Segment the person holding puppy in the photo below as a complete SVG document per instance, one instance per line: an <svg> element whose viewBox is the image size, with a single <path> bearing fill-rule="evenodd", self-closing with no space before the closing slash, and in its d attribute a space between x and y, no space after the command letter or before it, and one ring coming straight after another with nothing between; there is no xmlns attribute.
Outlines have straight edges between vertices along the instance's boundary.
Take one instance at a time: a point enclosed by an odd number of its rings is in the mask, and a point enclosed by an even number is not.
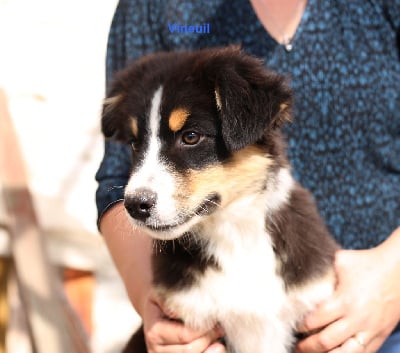
<svg viewBox="0 0 400 353"><path fill-rule="evenodd" d="M344 248L336 254L335 267L338 287L332 297L321 304L301 322L297 330L308 334L296 344L296 352L303 353L393 353L400 352L400 277L400 1L370 0L333 1L301 0L244 0L203 2L199 1L120 0L114 18L110 34L107 61L107 81L128 62L145 54L165 50L197 49L203 47L239 44L245 51L262 58L267 66L289 78L295 93L294 121L284 131L288 141L289 155L297 179L312 192L330 231ZM225 352L219 340L224 335L219 326L207 332L198 332L167 318L160 301L152 292L150 263L151 241L147 235L132 229L123 209L123 189L129 177L129 150L124 146L107 140L104 158L97 174L98 183L97 200L99 212L99 226L124 282L133 305L143 319L149 353L188 352ZM208 30L200 32L184 30L191 26L201 28L205 23Z"/></svg>

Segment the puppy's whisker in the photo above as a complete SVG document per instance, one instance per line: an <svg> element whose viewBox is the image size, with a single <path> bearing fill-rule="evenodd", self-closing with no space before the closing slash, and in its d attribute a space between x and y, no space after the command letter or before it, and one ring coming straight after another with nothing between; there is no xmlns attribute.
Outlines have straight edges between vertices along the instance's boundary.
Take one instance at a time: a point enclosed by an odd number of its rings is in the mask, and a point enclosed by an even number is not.
<svg viewBox="0 0 400 353"><path fill-rule="evenodd" d="M153 254L163 253L162 252L164 251L166 243L166 241L160 240L155 240L157 241L152 241L152 246Z"/></svg>
<svg viewBox="0 0 400 353"><path fill-rule="evenodd" d="M201 211L207 212L208 210L206 206L205 207L204 202L206 202L219 208L221 207L221 205L213 200L208 198L205 198L203 203L199 206L198 205L198 209L203 210ZM195 210L196 211L192 211L192 215L193 214L200 216L203 214L199 214L199 211ZM190 196L187 196L185 197L191 201L195 200L197 203L198 201L194 199L194 198Z"/></svg>
<svg viewBox="0 0 400 353"><path fill-rule="evenodd" d="M206 201L218 207L219 208L221 207L220 203L218 203L214 201L211 199L206 198L205 201Z"/></svg>

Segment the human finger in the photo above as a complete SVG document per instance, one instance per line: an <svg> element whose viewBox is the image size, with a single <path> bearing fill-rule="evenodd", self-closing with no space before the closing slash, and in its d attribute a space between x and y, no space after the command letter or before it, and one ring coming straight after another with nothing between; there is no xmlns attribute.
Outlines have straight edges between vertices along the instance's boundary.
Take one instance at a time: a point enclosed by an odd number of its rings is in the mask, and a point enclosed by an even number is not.
<svg viewBox="0 0 400 353"><path fill-rule="evenodd" d="M182 322L165 319L161 319L156 322L148 329L146 334L147 338L156 344L161 345L187 344L203 336L209 335L215 330L210 330L210 333L206 330L197 330L186 327Z"/></svg>
<svg viewBox="0 0 400 353"><path fill-rule="evenodd" d="M297 347L297 352L302 353L314 353L329 352L334 349L340 346L354 335L356 331L356 328L349 320L343 319L334 322L326 327L318 333L313 334L306 338L298 342Z"/></svg>
<svg viewBox="0 0 400 353"><path fill-rule="evenodd" d="M213 342L209 340L208 341L207 337L203 337L199 339L187 344L183 345L178 345L164 346L160 347L160 350L156 353L188 353L186 352L195 353L227 353L224 345L218 342L211 343Z"/></svg>
<svg viewBox="0 0 400 353"><path fill-rule="evenodd" d="M150 334L148 348L150 353L183 353L187 352L196 353L201 353L205 352L210 353L225 353L224 346L220 343L216 342L219 337L220 339L220 332L215 329L207 331L206 333L197 338L193 339L192 333L196 334L199 331L196 331L184 328L181 334L187 336L180 336L175 332L178 336L174 340L173 335L169 336L168 335L162 336L163 342L154 340L153 342Z"/></svg>
<svg viewBox="0 0 400 353"><path fill-rule="evenodd" d="M312 332L327 326L327 325L340 319L344 316L345 312L345 308L340 296L335 295L331 298L321 303L311 312L310 312L298 326L298 332L303 333Z"/></svg>
<svg viewBox="0 0 400 353"><path fill-rule="evenodd" d="M219 342L216 342L212 344L203 352L206 353L226 353L226 349L224 345L223 344Z"/></svg>
<svg viewBox="0 0 400 353"><path fill-rule="evenodd" d="M329 352L330 353L363 353L370 352L369 347L369 342L368 342L363 334L360 333L353 336L348 339L339 347Z"/></svg>
<svg viewBox="0 0 400 353"><path fill-rule="evenodd" d="M182 322L173 320L161 319L152 323L152 325L146 332L146 339L151 347L158 346L188 345L194 343L196 347L203 344L205 345L203 350L214 341L223 336L222 330L217 326L210 330L198 330L187 327Z"/></svg>

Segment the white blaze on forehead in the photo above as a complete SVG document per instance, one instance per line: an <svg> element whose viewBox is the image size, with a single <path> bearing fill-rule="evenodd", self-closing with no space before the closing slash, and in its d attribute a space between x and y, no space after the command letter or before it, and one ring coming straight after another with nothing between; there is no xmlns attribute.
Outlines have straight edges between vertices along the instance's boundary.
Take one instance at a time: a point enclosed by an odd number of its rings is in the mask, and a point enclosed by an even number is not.
<svg viewBox="0 0 400 353"><path fill-rule="evenodd" d="M143 169L145 173L144 173L143 177L146 177L148 173L152 172L152 168L156 167L159 163L159 157L161 145L161 142L159 138L160 124L161 119L160 110L161 101L162 93L162 86L154 94L153 99L152 97L151 107L149 115L149 140L148 149L145 154L144 164L141 169Z"/></svg>
<svg viewBox="0 0 400 353"><path fill-rule="evenodd" d="M160 108L162 95L162 91L163 91L162 87L159 87L155 93L152 99L151 106L149 123L150 133L150 141L154 141L155 139L159 144L159 140L158 136L160 127L161 114L160 116Z"/></svg>
<svg viewBox="0 0 400 353"><path fill-rule="evenodd" d="M132 175L126 188L125 194L128 196L134 194L136 190L145 188L150 190L157 194L157 198L156 211L161 222L163 218L171 218L175 213L175 204L173 198L176 186L173 176L168 170L160 154L161 147L161 143L159 135L161 118L160 111L163 90L160 86L155 92L152 99L149 114L148 124L147 147L142 164Z"/></svg>

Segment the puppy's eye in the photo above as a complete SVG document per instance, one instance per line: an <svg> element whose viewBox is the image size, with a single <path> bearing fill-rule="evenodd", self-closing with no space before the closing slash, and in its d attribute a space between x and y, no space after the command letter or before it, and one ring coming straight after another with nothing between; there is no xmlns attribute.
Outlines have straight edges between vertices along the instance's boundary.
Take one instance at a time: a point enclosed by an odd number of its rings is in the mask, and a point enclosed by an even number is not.
<svg viewBox="0 0 400 353"><path fill-rule="evenodd" d="M139 142L135 140L131 141L129 143L133 151L137 152L138 151L140 146L139 147Z"/></svg>
<svg viewBox="0 0 400 353"><path fill-rule="evenodd" d="M194 131L187 131L182 134L182 142L186 145L195 145L201 141L202 135Z"/></svg>

